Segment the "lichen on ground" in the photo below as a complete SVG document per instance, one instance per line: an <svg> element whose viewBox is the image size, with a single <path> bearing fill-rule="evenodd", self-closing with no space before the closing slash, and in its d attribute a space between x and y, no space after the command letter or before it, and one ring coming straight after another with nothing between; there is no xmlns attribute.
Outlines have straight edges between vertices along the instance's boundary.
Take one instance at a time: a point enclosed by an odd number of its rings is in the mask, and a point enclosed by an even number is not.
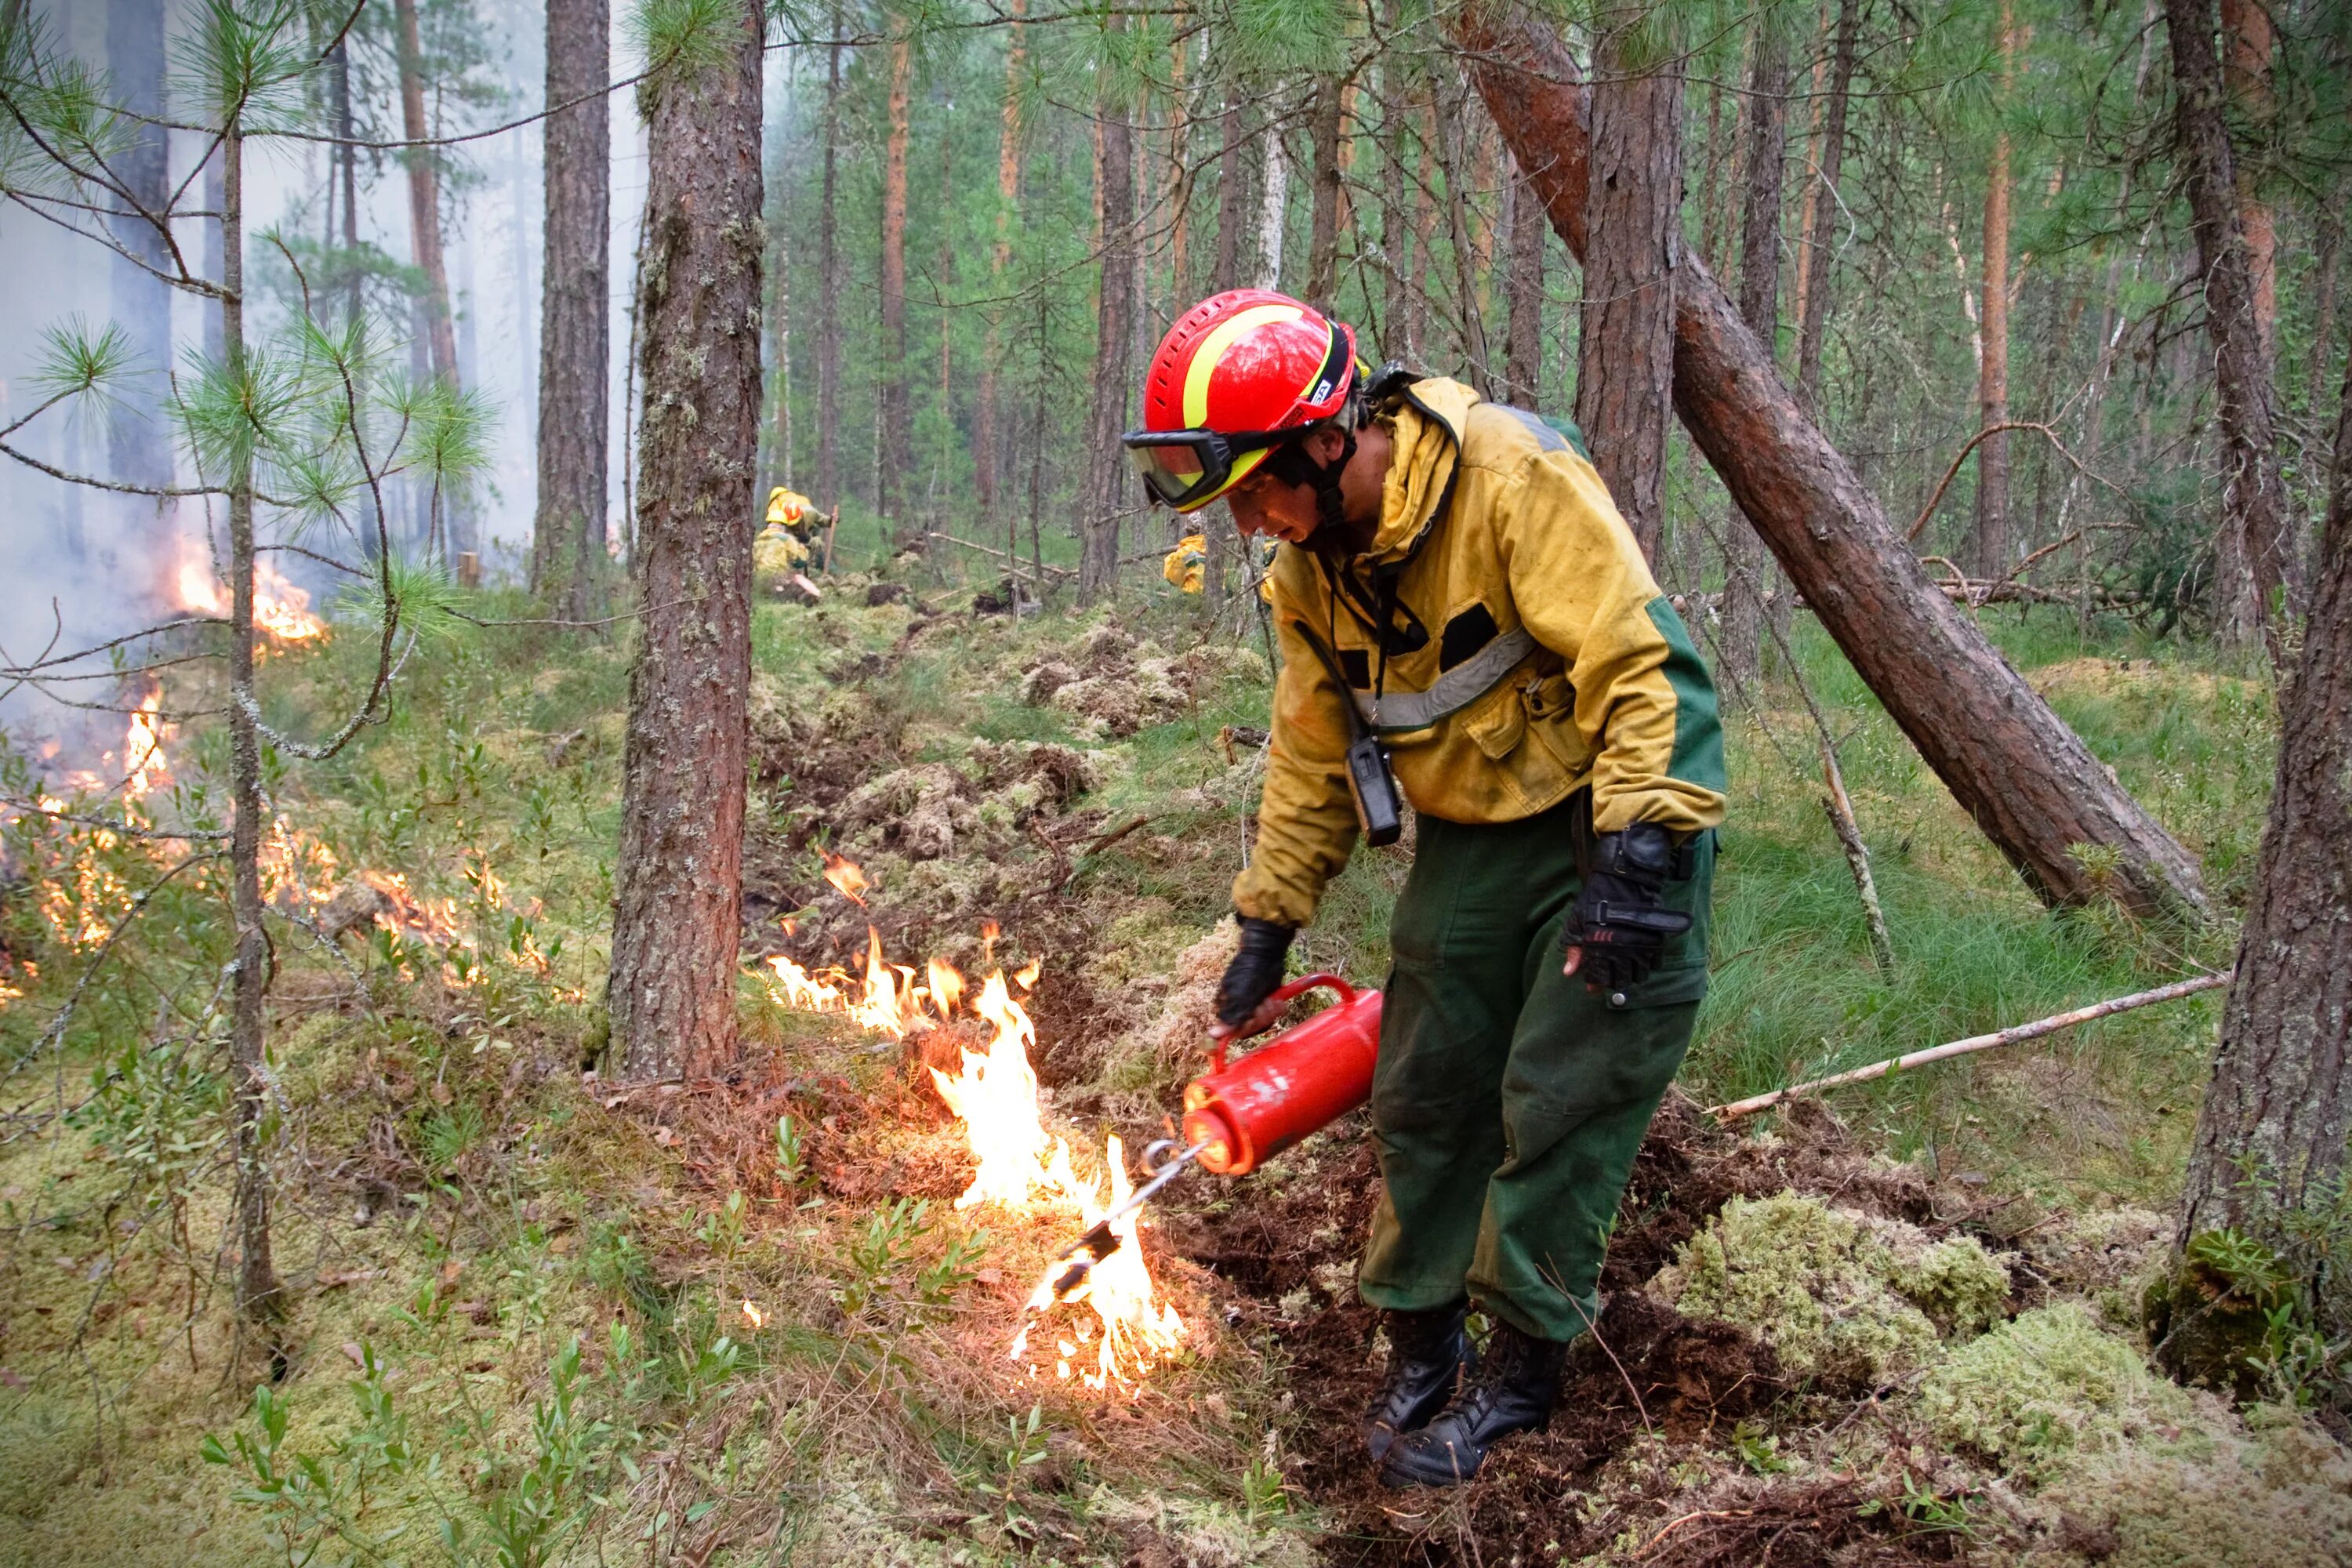
<svg viewBox="0 0 2352 1568"><path fill-rule="evenodd" d="M2010 1280L2004 1266L1971 1237L1933 1238L1914 1226L1830 1207L1823 1200L1785 1193L1759 1199L1735 1198L1679 1251L1675 1264L1658 1274L1654 1288L1686 1316L1721 1319L1740 1325L1773 1346L1787 1371L1873 1384L1927 1364L1937 1357L1945 1336L1962 1338L1980 1332L2004 1316Z"/></svg>

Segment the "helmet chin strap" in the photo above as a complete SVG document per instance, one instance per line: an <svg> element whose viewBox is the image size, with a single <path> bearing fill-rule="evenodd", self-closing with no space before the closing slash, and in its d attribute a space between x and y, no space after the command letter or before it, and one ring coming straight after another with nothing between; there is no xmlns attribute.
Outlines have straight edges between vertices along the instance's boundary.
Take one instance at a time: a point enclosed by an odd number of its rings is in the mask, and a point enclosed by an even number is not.
<svg viewBox="0 0 2352 1568"><path fill-rule="evenodd" d="M1266 466L1287 484L1311 486L1317 499L1318 533L1335 541L1345 529L1342 477L1357 450L1357 437L1352 425L1343 429L1343 446L1338 457L1327 463L1316 464L1306 455L1304 440L1288 443L1270 454Z"/></svg>

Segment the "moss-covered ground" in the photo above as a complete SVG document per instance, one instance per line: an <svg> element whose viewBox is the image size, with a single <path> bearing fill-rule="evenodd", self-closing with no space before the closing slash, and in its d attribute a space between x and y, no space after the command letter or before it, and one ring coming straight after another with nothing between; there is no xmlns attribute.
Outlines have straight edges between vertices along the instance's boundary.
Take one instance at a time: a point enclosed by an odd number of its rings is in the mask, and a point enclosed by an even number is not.
<svg viewBox="0 0 2352 1568"><path fill-rule="evenodd" d="M2148 1373L2135 1304L2193 1121L2218 1010L2207 996L1838 1094L1829 1106L1717 1132L1681 1103L1635 1178L1598 1346L1579 1353L1579 1403L1462 1497L1381 1499L1351 1467L1345 1406L1383 1353L1349 1284L1371 1173L1361 1127L1346 1121L1253 1179L1175 1194L1144 1240L1189 1348L1127 1387L1095 1393L1005 1360L1027 1289L1067 1220L954 1205L971 1164L916 1056L772 999L759 959L856 962L872 923L892 960L1045 965L1032 997L1050 1116L1091 1173L1106 1131L1155 1138L1192 1068L1260 768L1268 668L1254 619L1206 630L1197 601L1132 585L1113 611L978 614L971 589L914 564L892 601L843 578L816 607L763 602L757 616L740 1070L720 1080L624 1092L582 1073L600 1039L630 638L534 626L438 625L404 668L390 716L331 763L271 761L289 848L277 874L269 1144L284 1317L272 1351L230 1318L218 867L182 869L110 952L61 1037L49 1024L98 950L78 940L174 862L168 848L25 819L8 828L0 1188L0 1563L1199 1563L1859 1561L2286 1563L2343 1559L2352 1521L2345 1454L2312 1418L2274 1405L2244 1415ZM1713 983L1684 1083L1700 1105L2137 989L2228 960L2230 933L2147 928L2105 910L2045 911L1955 807L1826 640L1801 622L1798 659L1734 718ZM1985 625L2126 784L2200 856L2223 902L2243 898L2270 778L2271 689L2177 645L2000 611ZM1409 847L1357 855L1297 959L1377 983ZM1828 822L1799 674L1830 718L1885 902L1896 963L1877 969ZM264 663L273 723L316 734L362 689L370 649L341 635ZM221 746L197 724L168 743L181 823L218 816ZM864 868L865 907L826 887L821 850ZM484 595L470 614L522 621L522 603Z"/></svg>

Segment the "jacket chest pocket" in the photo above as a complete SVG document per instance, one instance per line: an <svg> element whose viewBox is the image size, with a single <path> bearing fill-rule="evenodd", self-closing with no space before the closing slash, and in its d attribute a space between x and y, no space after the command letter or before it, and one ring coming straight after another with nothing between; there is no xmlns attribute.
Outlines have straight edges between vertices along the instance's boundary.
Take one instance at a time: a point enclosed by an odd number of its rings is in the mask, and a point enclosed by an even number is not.
<svg viewBox="0 0 2352 1568"><path fill-rule="evenodd" d="M1487 760L1500 762L1519 747L1527 731L1529 717L1515 689L1504 685L1478 700L1465 718L1465 729Z"/></svg>
<svg viewBox="0 0 2352 1568"><path fill-rule="evenodd" d="M1574 719L1575 689L1564 673L1553 670L1522 685L1517 692L1526 726L1571 778L1585 771L1593 755Z"/></svg>

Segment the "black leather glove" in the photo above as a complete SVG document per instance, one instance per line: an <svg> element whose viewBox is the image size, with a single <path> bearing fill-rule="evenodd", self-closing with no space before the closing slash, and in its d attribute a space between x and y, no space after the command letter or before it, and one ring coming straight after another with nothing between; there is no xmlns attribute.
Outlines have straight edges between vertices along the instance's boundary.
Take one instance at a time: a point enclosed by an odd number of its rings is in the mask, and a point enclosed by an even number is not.
<svg viewBox="0 0 2352 1568"><path fill-rule="evenodd" d="M1582 951L1578 973L1590 991L1621 993L1653 973L1661 959L1666 939L1690 930L1692 916L1663 907L1662 893L1679 857L1670 832L1655 824L1637 824L1624 831L1598 835L1591 867L1564 924L1563 949Z"/></svg>
<svg viewBox="0 0 2352 1568"><path fill-rule="evenodd" d="M1240 943L1221 981L1214 999L1217 1020L1233 1028L1244 1025L1268 995L1283 983L1286 952L1296 933L1294 928L1246 916L1236 916L1240 931Z"/></svg>

